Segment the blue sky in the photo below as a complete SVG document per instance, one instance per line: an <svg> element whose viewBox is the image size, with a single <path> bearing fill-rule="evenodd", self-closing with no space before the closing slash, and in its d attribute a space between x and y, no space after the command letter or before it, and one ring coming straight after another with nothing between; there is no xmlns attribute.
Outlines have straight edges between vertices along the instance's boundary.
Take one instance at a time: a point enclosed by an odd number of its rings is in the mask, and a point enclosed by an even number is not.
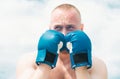
<svg viewBox="0 0 120 79"><path fill-rule="evenodd" d="M93 49L93 55L94 55L104 60L107 65L108 69L109 77L112 79L116 77L120 78L119 73L120 73L119 68L120 64L119 63L120 59L119 55L120 49L119 47L120 43L120 33L119 29L120 23L120 0L71 0L0 0L0 54L1 52L0 59L0 63L8 62L8 63L12 62L14 66L15 65L17 61L18 57L24 53L27 53L36 51L37 47L37 43L41 34L46 30L49 23L50 13L51 12L53 8L62 3L70 3L76 6L80 10L82 17L82 21L85 25L84 30L90 37L92 41ZM8 55L8 59L6 58L6 54Z"/></svg>

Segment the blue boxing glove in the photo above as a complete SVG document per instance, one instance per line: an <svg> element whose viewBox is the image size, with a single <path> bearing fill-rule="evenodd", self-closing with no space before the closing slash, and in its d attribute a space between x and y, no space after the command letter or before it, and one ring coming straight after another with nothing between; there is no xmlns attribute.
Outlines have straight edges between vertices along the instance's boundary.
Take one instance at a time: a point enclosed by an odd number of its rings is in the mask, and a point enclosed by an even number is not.
<svg viewBox="0 0 120 79"><path fill-rule="evenodd" d="M56 65L56 63L58 56L58 51L57 53L58 49L58 45L60 42L64 42L65 41L64 36L63 34L54 30L49 30L45 32L40 38L38 45L38 53L36 59L36 64L38 65L42 63L46 64L52 67L53 69Z"/></svg>
<svg viewBox="0 0 120 79"><path fill-rule="evenodd" d="M91 51L92 47L91 49L91 42L89 38L83 31L77 30L75 31L69 32L66 36L66 41L72 43L72 52L70 52L70 55L71 65L73 69L77 67L86 66L88 67L86 68L91 68L92 64Z"/></svg>

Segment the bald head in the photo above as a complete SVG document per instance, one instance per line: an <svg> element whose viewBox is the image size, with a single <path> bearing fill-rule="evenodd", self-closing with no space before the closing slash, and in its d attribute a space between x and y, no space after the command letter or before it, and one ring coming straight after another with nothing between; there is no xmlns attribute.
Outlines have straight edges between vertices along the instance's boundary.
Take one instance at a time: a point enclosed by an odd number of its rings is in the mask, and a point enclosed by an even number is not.
<svg viewBox="0 0 120 79"><path fill-rule="evenodd" d="M73 5L69 4L62 4L58 6L52 11L53 13L56 9L60 9L65 11L74 10L80 15L80 13L78 9Z"/></svg>
<svg viewBox="0 0 120 79"><path fill-rule="evenodd" d="M52 14L55 10L59 10L57 9L64 11L69 11L73 10L77 12L76 13L80 16L78 16L80 19L81 22L81 16L80 12L74 5L68 4L62 4L58 6L54 9L53 8Z"/></svg>
<svg viewBox="0 0 120 79"><path fill-rule="evenodd" d="M81 18L79 10L74 6L70 4L62 4L58 6L52 11L51 17L50 28L51 29L56 30L61 32L65 34L66 34L66 33L71 31L80 29L81 23Z"/></svg>

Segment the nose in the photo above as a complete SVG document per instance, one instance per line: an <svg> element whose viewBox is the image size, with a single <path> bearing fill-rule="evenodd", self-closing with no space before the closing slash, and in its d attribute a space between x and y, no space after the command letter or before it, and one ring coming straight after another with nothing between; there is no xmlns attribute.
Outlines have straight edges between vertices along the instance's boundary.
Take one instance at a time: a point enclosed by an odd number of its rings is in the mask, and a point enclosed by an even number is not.
<svg viewBox="0 0 120 79"><path fill-rule="evenodd" d="M65 36L67 34L67 30L65 28L61 31Z"/></svg>

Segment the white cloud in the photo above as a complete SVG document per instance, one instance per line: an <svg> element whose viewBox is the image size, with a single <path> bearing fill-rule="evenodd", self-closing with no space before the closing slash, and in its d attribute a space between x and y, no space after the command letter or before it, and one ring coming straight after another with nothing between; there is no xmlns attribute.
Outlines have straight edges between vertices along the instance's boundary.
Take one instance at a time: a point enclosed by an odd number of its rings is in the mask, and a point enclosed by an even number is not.
<svg viewBox="0 0 120 79"><path fill-rule="evenodd" d="M44 31L43 27L41 27L42 22L41 18L42 19L40 15L42 14L41 9L43 5L39 5L34 3L24 1L22 2L17 1L13 0L14 1L1 1L0 4L1 4L0 11L1 9L0 14L1 12L0 17L0 36L2 36L1 39L0 43L4 46L4 45L8 45L9 47L8 43L14 43L15 40L17 42L15 43L21 44L23 43L18 43L22 40L26 41L24 42L22 42L26 44L31 43L33 44L33 42L31 42L34 38L35 37L40 34L37 33L41 33L39 32ZM31 40L28 39L33 39ZM11 40L8 40L9 39Z"/></svg>

